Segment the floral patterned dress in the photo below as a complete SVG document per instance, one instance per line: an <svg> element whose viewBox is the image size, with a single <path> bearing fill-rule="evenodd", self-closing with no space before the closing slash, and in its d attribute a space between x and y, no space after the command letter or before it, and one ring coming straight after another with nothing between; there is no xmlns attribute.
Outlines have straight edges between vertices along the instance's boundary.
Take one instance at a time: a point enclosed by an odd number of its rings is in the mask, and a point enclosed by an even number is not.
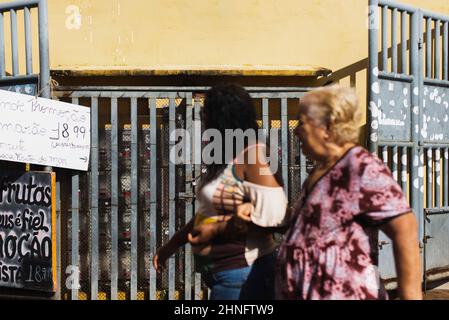
<svg viewBox="0 0 449 320"><path fill-rule="evenodd" d="M382 285L376 268L377 246L377 230L380 225L393 218L411 211L399 185L394 180L390 171L381 160L361 147L357 146L351 149L309 189L309 194L305 194L305 187L296 205L293 221L279 249L276 274L276 294L278 299L310 299L321 300L374 299L389 299Z"/></svg>

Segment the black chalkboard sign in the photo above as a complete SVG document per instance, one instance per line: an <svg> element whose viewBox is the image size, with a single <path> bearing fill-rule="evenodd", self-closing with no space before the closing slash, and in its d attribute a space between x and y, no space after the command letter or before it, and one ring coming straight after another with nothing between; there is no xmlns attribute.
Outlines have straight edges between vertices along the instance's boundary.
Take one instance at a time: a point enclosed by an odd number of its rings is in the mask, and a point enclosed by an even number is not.
<svg viewBox="0 0 449 320"><path fill-rule="evenodd" d="M0 172L0 287L50 292L55 292L56 257L54 248L55 242L55 174L43 172L9 173Z"/></svg>

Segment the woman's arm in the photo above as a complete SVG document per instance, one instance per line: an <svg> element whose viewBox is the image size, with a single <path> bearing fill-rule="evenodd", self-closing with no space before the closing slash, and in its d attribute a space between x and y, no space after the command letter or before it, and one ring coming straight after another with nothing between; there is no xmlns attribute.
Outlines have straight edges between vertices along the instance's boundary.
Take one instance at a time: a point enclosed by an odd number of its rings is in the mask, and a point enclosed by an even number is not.
<svg viewBox="0 0 449 320"><path fill-rule="evenodd" d="M256 230L272 233L277 232L284 233L287 228L285 227L270 228L260 227L251 222L249 206L253 206L249 203L245 203L238 207L236 215L227 221L210 224L204 224L197 227L188 235L188 241L193 245L203 245L207 244L213 239L219 235L224 236L229 235L230 237L248 232L244 222L246 222L251 230L258 229ZM271 173L268 163L264 159L261 148L256 147L248 150L244 153L242 163L238 163L234 164L236 173L239 179L263 186L272 187L282 187L282 182ZM249 159L256 160L255 163L249 163ZM250 156L249 152L256 152Z"/></svg>
<svg viewBox="0 0 449 320"><path fill-rule="evenodd" d="M194 228L188 235L188 241L194 246L206 245L213 239L219 235L223 236L228 235L232 238L234 236L238 236L247 232L246 228L242 228L242 223L247 223L252 230L262 231L272 233L284 233L288 230L289 226L281 227L261 227L251 223L250 215L254 207L251 203L245 203L237 207L236 216L233 216L230 220L215 223L203 224ZM292 208L287 208L287 214L291 216Z"/></svg>
<svg viewBox="0 0 449 320"><path fill-rule="evenodd" d="M235 170L239 178L246 181L263 186L272 187L282 187L282 181L278 181L282 178L276 176L271 172L270 167L267 161L263 151L265 148L258 147L254 147L246 151L244 155L244 162L240 164L235 164Z"/></svg>
<svg viewBox="0 0 449 320"><path fill-rule="evenodd" d="M188 241L188 234L192 231L194 224L194 217L190 221L174 234L174 235L166 244L159 248L153 258L153 265L156 271L163 269L165 265L166 260L178 250L181 246L185 245Z"/></svg>
<svg viewBox="0 0 449 320"><path fill-rule="evenodd" d="M258 186L274 188L283 188L282 176L273 174L267 161L264 152L266 147L253 147L246 151L244 155L244 163L235 165L235 169L237 176L241 179ZM271 233L285 233L288 228L286 227L262 227L253 223L251 217L256 203L244 203L237 208L236 214L238 218L247 222L251 231L255 231ZM287 209L286 215L290 214L289 207ZM278 201L276 197L271 201Z"/></svg>
<svg viewBox="0 0 449 320"><path fill-rule="evenodd" d="M260 227L253 223L251 223L251 214L254 209L254 208L253 204L248 202L249 203L244 203L241 205L237 207L236 216L240 219L249 223L250 228L255 231L263 231L271 233L279 233L284 234L289 229L289 225L278 227ZM286 214L288 218L289 216L288 220L290 220L293 209L291 207L287 207Z"/></svg>
<svg viewBox="0 0 449 320"><path fill-rule="evenodd" d="M211 240L219 236L223 238L230 239L234 239L246 234L247 232L247 227L246 222L242 220L235 216L230 217L232 218L223 221L212 223L202 224L192 229L192 230L188 235L188 240L192 246L201 246L209 244Z"/></svg>
<svg viewBox="0 0 449 320"><path fill-rule="evenodd" d="M411 212L409 213L398 217L391 220L380 229L392 240L398 281L398 291L400 299L405 300L422 300L420 260L417 230L417 222L414 214Z"/></svg>

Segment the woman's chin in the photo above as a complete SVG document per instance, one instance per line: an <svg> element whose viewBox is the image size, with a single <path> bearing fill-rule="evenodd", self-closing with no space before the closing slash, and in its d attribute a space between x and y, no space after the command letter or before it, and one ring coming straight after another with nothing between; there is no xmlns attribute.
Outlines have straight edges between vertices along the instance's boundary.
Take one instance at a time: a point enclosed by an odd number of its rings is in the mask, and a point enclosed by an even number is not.
<svg viewBox="0 0 449 320"><path fill-rule="evenodd" d="M300 148L302 152L302 153L305 157L310 158L312 156L308 148L303 145L305 144L300 143Z"/></svg>

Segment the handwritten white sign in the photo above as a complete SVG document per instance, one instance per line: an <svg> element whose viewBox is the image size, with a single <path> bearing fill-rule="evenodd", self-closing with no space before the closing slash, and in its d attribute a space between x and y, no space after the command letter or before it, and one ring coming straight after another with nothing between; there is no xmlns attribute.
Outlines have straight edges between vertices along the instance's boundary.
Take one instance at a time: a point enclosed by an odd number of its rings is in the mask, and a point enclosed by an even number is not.
<svg viewBox="0 0 449 320"><path fill-rule="evenodd" d="M90 108L43 98L36 98L32 96L0 90L0 160L25 163L87 171L90 152Z"/></svg>

